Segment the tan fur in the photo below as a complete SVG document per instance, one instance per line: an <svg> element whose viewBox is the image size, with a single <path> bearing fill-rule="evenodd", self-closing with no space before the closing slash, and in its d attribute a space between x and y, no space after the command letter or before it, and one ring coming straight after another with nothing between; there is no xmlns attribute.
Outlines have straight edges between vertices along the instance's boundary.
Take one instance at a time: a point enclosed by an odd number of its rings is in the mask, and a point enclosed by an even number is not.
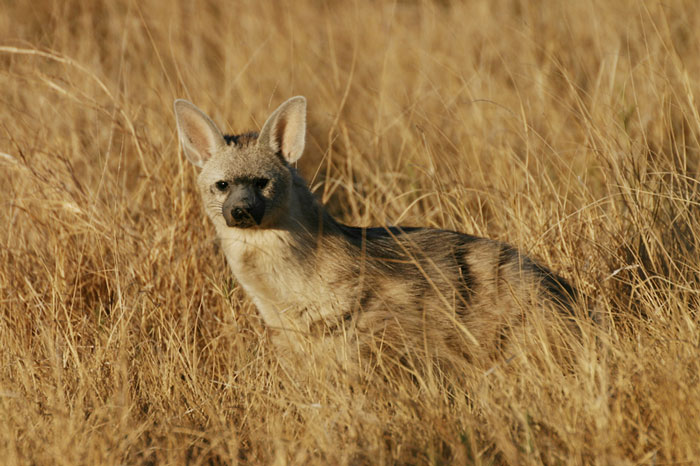
<svg viewBox="0 0 700 466"><path fill-rule="evenodd" d="M267 120L258 138L253 132L240 136L223 136L208 117L187 101L176 101L175 109L182 146L189 159L202 168L198 181L206 211L216 228L225 256L237 280L255 304L265 322L274 332L276 343L298 348L326 339L338 354L384 354L399 358L412 353L434 357L456 356L478 360L495 352L509 327L522 321L531 309L571 310L575 292L564 280L502 243L443 230L386 228L368 229L348 227L335 221L313 196L291 165L303 152L306 110L304 97L295 97L282 104ZM221 210L228 194L217 191L216 182L246 183L250 180L270 180L258 194L266 205L261 224L246 228L228 227Z"/></svg>

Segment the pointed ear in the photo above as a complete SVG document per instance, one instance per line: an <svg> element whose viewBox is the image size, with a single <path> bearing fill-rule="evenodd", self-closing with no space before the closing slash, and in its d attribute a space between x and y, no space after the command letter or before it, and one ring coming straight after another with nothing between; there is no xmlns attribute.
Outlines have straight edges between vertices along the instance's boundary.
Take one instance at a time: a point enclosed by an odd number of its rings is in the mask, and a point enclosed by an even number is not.
<svg viewBox="0 0 700 466"><path fill-rule="evenodd" d="M281 152L287 161L292 163L299 159L303 152L305 144L306 120L306 99L302 96L297 96L291 98L282 104L272 113L263 126L258 139L258 144L267 145L275 152Z"/></svg>
<svg viewBox="0 0 700 466"><path fill-rule="evenodd" d="M212 156L217 149L226 145L225 140L221 132L209 117L191 103L182 99L177 99L174 103L174 109L176 117L179 139L185 154L190 161L198 167L202 167L207 160Z"/></svg>

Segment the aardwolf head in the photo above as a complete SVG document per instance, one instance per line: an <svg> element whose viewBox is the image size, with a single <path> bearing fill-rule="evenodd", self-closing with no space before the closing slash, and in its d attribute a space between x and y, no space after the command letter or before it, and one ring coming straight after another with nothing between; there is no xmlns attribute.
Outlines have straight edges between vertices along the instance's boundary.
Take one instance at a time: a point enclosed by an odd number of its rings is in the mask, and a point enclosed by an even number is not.
<svg viewBox="0 0 700 466"><path fill-rule="evenodd" d="M288 212L293 179L289 164L295 162L302 154L305 142L306 116L306 99L298 95L286 101L270 115L259 134L224 135L209 117L190 102L180 99L174 101L174 106L180 143L187 158L195 165L201 168L198 182L206 212L218 228L270 228Z"/></svg>

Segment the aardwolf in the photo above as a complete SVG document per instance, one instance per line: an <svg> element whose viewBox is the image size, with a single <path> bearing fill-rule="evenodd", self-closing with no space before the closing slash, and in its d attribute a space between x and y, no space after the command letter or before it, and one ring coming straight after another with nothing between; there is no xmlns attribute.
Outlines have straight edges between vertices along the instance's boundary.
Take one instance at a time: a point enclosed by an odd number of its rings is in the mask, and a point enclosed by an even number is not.
<svg viewBox="0 0 700 466"><path fill-rule="evenodd" d="M301 157L305 145L306 99L298 95L286 101L270 115L259 133L224 135L207 115L186 100L176 100L174 105L180 142L187 158L201 169L197 179L204 206L215 227L230 268L272 332L275 343L302 349L322 337L331 339L333 349L350 348L354 353L391 348L399 356L416 350L433 355L458 354L471 359L492 353L504 338L504 330L522 321L527 310L542 309L571 312L576 299L574 289L563 279L504 243L451 231L409 227L359 228L338 223L316 199L292 165Z"/></svg>

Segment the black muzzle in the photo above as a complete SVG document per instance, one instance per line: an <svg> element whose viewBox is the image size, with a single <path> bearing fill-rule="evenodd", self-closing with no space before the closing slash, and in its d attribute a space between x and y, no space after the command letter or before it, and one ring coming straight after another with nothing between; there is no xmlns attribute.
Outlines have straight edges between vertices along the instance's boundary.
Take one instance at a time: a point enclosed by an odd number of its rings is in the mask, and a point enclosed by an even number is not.
<svg viewBox="0 0 700 466"><path fill-rule="evenodd" d="M247 228L261 224L265 210L265 204L264 199L259 196L251 186L243 185L238 185L233 187L222 207L222 213L228 227Z"/></svg>

